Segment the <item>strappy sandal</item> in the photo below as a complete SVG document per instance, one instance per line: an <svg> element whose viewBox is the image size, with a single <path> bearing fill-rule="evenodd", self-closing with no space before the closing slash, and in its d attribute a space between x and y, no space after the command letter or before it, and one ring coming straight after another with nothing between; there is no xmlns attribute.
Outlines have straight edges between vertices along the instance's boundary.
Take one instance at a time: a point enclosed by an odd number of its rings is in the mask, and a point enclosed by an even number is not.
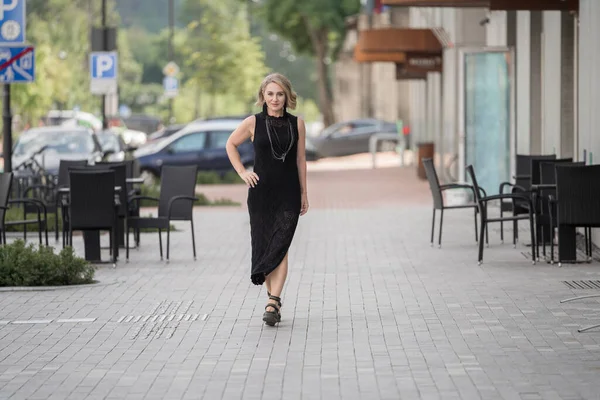
<svg viewBox="0 0 600 400"><path fill-rule="evenodd" d="M280 311L281 305L281 298L277 296L269 295L269 300L275 300L276 303L269 302L265 307L265 311L263 315L263 320L267 325L272 326L281 321L281 315ZM270 307L276 311L266 311Z"/></svg>

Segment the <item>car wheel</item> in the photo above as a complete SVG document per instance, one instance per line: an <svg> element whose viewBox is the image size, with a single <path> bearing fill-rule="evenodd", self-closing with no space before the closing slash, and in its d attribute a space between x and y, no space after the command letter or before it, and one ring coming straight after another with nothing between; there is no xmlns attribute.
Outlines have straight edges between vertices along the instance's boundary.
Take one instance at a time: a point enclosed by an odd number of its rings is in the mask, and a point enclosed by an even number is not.
<svg viewBox="0 0 600 400"><path fill-rule="evenodd" d="M151 186L157 185L158 181L158 177L152 172L148 170L142 170L140 174L140 179L141 177L144 181L144 185Z"/></svg>

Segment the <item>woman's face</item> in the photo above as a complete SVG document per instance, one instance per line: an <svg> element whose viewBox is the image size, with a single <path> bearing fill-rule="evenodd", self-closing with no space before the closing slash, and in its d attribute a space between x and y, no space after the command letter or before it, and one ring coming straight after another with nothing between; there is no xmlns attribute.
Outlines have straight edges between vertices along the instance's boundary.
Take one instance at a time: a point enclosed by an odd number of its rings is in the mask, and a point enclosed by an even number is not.
<svg viewBox="0 0 600 400"><path fill-rule="evenodd" d="M276 83L272 82L265 87L264 94L264 98L267 104L268 108L273 111L278 112L282 110L285 104L286 99L284 89Z"/></svg>

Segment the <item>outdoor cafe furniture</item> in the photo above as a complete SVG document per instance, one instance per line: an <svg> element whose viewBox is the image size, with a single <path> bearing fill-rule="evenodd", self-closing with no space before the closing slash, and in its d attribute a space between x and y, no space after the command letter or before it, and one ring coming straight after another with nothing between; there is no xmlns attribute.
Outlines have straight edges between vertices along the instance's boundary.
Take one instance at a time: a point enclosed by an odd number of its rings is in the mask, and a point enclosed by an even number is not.
<svg viewBox="0 0 600 400"><path fill-rule="evenodd" d="M140 217L132 216L127 219L126 236L126 259L129 260L129 229L135 229L153 228L158 229L160 254L161 260L163 259L162 234L163 229L167 231L167 261L169 260L170 238L170 222L174 220L183 221L190 221L191 225L191 232L194 261L196 258L196 252L194 226L193 219L193 206L195 201L198 200L195 196L195 190L197 175L197 166L163 166L161 169L160 197L156 198L147 196L134 196L129 199L129 203L139 203L142 199L158 202L158 217Z"/></svg>
<svg viewBox="0 0 600 400"><path fill-rule="evenodd" d="M433 200L433 211L431 235L431 244L433 247L434 238L436 210L440 210L440 224L439 231L438 246L441 247L444 210L449 209L464 209L473 208L474 214L475 242L477 239L477 214L478 210L476 202L451 206L446 205L443 194L444 191L455 189L470 189L473 193L473 198L475 198L474 193L474 189L472 185L464 184L454 184L440 185L439 178L432 158L424 158L422 162L424 166L426 175L428 180Z"/></svg>
<svg viewBox="0 0 600 400"><path fill-rule="evenodd" d="M119 201L114 197L117 192L115 185L115 171L107 170L71 170L70 174L68 227L69 231L69 244L72 244L72 235L74 230L80 230L86 232L104 230L108 230L110 234L110 244L113 266L116 266L118 251L118 241L117 234ZM86 259L96 262L100 262L99 235L97 243L86 243ZM88 254L88 249L97 250L97 254ZM85 242L94 241L95 237L84 238Z"/></svg>
<svg viewBox="0 0 600 400"><path fill-rule="evenodd" d="M534 220L532 200L527 193L507 193L495 195L486 195L484 191L479 187L473 166L469 165L466 170L471 179L474 189L475 198L480 216L480 230L478 260L479 266L483 261L483 248L484 232L487 232L489 223L509 221L525 220L529 220L531 232L531 243L535 246ZM528 215L517 214L509 217L491 218L488 215L488 202L498 200L517 200L521 203L526 205L528 211ZM535 252L532 251L532 262L534 265L536 261Z"/></svg>

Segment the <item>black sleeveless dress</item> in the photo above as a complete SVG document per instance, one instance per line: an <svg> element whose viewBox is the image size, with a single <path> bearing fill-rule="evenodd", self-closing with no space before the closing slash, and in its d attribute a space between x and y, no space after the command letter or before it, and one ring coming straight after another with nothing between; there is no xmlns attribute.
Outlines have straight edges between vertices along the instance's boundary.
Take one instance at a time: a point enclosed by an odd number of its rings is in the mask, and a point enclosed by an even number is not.
<svg viewBox="0 0 600 400"><path fill-rule="evenodd" d="M288 149L290 142L290 122L292 128L293 144L283 161L274 158L267 130L266 123L267 113L263 112L255 115L256 120L253 143L255 156L254 165L254 171L259 177L258 185L249 188L247 201L250 217L252 256L251 281L256 285L261 285L268 274L275 270L284 258L291 244L298 222L301 205L301 194L296 157L297 153L298 138L297 117L285 112L282 117L269 117L271 128L271 140L279 140L279 144L282 149Z"/></svg>

